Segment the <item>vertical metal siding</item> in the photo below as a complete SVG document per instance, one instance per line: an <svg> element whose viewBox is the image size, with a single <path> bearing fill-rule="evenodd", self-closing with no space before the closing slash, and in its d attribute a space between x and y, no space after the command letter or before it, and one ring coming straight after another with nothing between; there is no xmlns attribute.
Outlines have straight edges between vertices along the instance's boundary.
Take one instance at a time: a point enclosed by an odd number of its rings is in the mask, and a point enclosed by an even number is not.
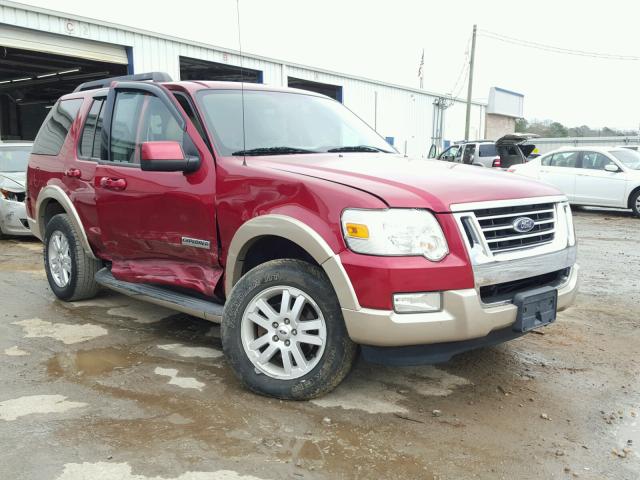
<svg viewBox="0 0 640 480"><path fill-rule="evenodd" d="M343 86L343 103L372 127L376 124L375 111L375 100L377 91L377 131L384 137L395 137L395 147L403 154L406 142L407 154L418 157L426 157L431 143L433 103L435 97L425 92L387 85L339 74L315 70L311 68L287 64L279 61L245 56L242 60L242 66L263 71L263 83L270 85L286 85L286 75L319 82ZM71 33L67 28L68 18L32 10L26 6L0 4L0 23L78 38L132 47L134 72L153 71L165 71L176 79L180 78L179 56L183 56L240 66L241 60L238 54L215 48L133 31L124 27L103 25L86 20L72 20L75 26ZM454 141L464 137L465 105L463 101L456 101L445 113L444 139ZM473 104L471 115L471 137L480 138L484 135L484 106Z"/></svg>

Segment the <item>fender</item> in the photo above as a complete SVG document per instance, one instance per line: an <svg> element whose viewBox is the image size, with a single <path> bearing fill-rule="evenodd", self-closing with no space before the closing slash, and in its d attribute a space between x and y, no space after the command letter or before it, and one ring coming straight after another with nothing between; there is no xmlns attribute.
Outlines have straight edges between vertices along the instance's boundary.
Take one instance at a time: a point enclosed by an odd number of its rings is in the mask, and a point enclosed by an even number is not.
<svg viewBox="0 0 640 480"><path fill-rule="evenodd" d="M88 241L84 227L76 210L72 202L63 190L59 186L53 185L48 185L41 190L38 195L35 208L35 218L32 223L31 218L29 221L32 232L40 239L43 240L45 231L44 218L47 204L52 200L57 201L64 209L69 216L71 222L79 235L83 249L93 259L99 260L95 255Z"/></svg>
<svg viewBox="0 0 640 480"><path fill-rule="evenodd" d="M356 310L360 309L356 294L339 257L316 231L304 223L292 217L276 214L269 214L256 217L244 223L236 232L230 244L226 261L225 292L228 298L234 286L240 279L246 254L253 243L261 237L266 236L278 236L290 240L306 251L323 269L327 275L336 293L341 307Z"/></svg>

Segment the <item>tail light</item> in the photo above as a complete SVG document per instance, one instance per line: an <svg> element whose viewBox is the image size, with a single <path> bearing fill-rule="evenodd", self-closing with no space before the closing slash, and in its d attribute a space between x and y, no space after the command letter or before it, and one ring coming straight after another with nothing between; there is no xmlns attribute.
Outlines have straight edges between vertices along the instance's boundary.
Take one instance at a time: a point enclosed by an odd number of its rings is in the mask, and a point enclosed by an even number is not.
<svg viewBox="0 0 640 480"><path fill-rule="evenodd" d="M501 161L500 157L498 157L493 160L492 167L501 167Z"/></svg>

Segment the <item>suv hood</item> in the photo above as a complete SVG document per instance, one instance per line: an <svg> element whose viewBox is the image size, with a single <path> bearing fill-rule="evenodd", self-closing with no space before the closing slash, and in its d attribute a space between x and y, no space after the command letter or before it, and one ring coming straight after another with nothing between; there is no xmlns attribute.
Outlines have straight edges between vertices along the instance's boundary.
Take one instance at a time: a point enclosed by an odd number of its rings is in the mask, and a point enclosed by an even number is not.
<svg viewBox="0 0 640 480"><path fill-rule="evenodd" d="M349 186L369 193L379 198L391 207L428 208L436 212L450 212L451 204L543 196L562 195L554 187L523 177L461 164L430 160L416 160L393 154L351 153L347 154L320 154L287 156L261 157L260 162L264 161L271 168L318 178ZM247 162L255 162L259 159L255 157Z"/></svg>
<svg viewBox="0 0 640 480"><path fill-rule="evenodd" d="M25 191L26 177L26 172L0 172L0 188L13 192L20 193Z"/></svg>

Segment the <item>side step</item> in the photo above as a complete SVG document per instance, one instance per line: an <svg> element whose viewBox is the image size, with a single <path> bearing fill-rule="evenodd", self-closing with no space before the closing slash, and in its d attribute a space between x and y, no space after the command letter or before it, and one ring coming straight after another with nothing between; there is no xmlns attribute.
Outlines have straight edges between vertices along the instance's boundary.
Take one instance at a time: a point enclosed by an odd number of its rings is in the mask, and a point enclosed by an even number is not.
<svg viewBox="0 0 640 480"><path fill-rule="evenodd" d="M181 312L217 323L221 323L224 305L196 298L159 287L145 284L134 283L117 280L106 267L96 273L95 279L98 284L128 296L132 297Z"/></svg>

